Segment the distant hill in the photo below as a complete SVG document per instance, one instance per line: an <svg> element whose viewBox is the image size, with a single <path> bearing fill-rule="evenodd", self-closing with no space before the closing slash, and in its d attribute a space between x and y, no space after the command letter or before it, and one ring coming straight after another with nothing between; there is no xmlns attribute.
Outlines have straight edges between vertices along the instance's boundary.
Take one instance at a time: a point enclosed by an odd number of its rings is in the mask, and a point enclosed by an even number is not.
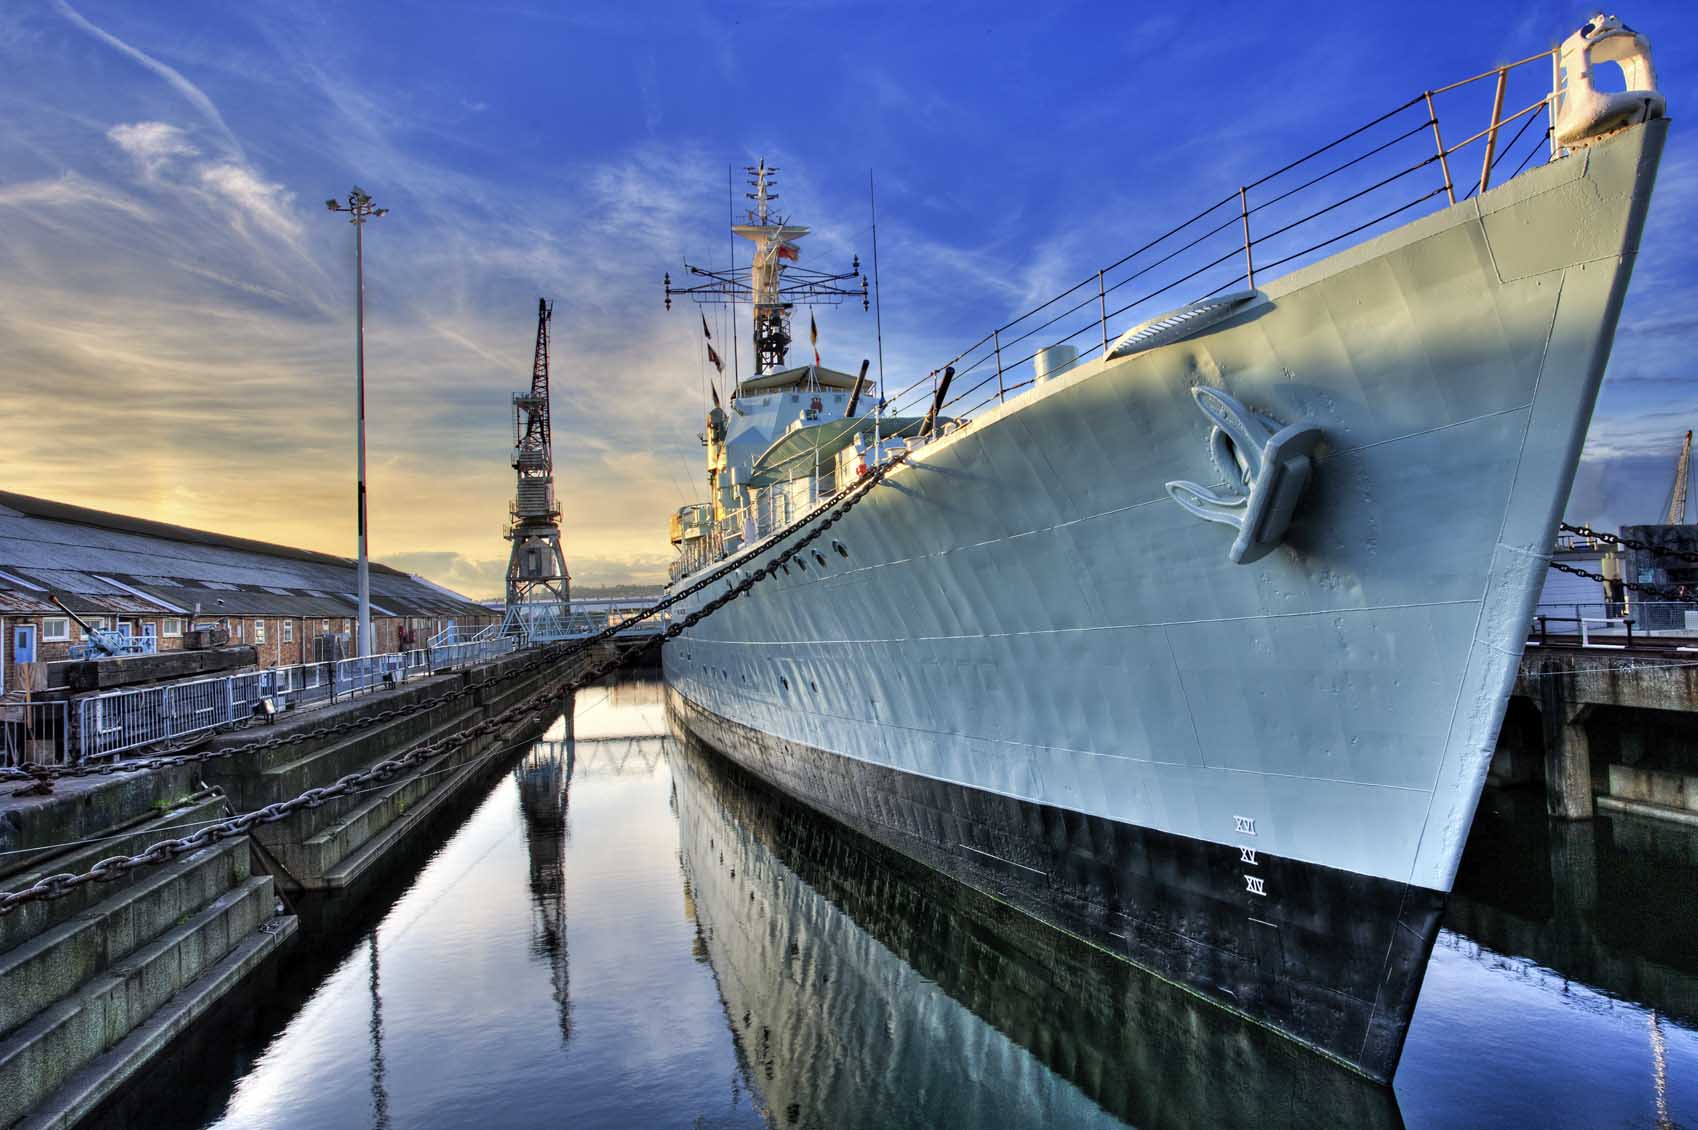
<svg viewBox="0 0 1698 1130"><path fill-rule="evenodd" d="M573 598L592 599L608 599L657 594L664 590L664 581L644 584L622 584L599 586L572 586L571 594Z"/></svg>

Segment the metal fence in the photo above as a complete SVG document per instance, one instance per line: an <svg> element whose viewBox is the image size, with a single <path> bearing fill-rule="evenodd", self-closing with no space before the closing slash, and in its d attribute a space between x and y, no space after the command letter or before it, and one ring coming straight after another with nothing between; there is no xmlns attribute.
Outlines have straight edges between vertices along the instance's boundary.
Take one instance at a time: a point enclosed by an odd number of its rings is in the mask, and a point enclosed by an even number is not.
<svg viewBox="0 0 1698 1130"><path fill-rule="evenodd" d="M494 658L518 649L514 638L495 638L401 652L274 668L157 686L107 692L77 701L77 750L79 759L108 757L153 744L181 739L226 724L251 718L264 702L279 711L328 702L360 692L399 685L412 678Z"/></svg>
<svg viewBox="0 0 1698 1130"><path fill-rule="evenodd" d="M13 766L26 762L41 764L60 764L67 760L70 748L67 703L60 701L0 703L0 765Z"/></svg>
<svg viewBox="0 0 1698 1130"><path fill-rule="evenodd" d="M1619 622L1632 621L1634 634L1649 635L1698 635L1698 602L1682 601L1648 601L1634 600L1630 602L1614 601L1590 602L1540 602L1535 611L1535 618L1571 623L1584 619L1592 621L1607 620ZM1619 623L1613 630L1625 634L1626 628ZM1694 625L1689 627L1689 613Z"/></svg>

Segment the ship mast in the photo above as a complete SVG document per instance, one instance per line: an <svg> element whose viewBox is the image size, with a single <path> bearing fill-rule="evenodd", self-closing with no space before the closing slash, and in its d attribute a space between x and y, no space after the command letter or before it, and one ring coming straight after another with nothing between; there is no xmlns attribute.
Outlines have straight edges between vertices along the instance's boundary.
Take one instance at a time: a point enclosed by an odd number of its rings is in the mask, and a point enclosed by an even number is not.
<svg viewBox="0 0 1698 1130"><path fill-rule="evenodd" d="M712 269L686 264L687 272L704 280L692 287L673 287L669 272L664 279L666 306L670 310L673 295L688 295L701 304L731 304L747 301L753 308L752 326L756 376L783 369L791 340L790 319L794 306L837 305L845 298L860 297L865 310L869 305L867 280L860 272L858 255L853 258L850 272L830 273L800 267L801 252L796 242L811 232L809 228L792 224L775 213L777 167L768 166L764 160L746 169L751 190L745 195L754 205L746 212L746 223L732 225L732 233L755 244L748 268Z"/></svg>

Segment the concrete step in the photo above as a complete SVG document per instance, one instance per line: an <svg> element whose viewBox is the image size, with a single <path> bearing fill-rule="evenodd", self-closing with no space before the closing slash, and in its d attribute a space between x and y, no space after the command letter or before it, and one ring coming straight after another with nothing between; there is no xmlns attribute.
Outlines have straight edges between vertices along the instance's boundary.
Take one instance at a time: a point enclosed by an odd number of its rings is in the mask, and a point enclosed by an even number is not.
<svg viewBox="0 0 1698 1130"><path fill-rule="evenodd" d="M428 819L433 811L483 780L504 770L519 753L517 748L541 735L541 729L535 729L522 739L511 733L484 739L477 752L468 751L451 766L445 763L434 776L435 784L415 800L404 802L404 809L324 871L314 884L317 889L337 889L350 886L401 839Z"/></svg>
<svg viewBox="0 0 1698 1130"><path fill-rule="evenodd" d="M253 876L124 958L70 996L51 1005L0 1042L0 1126L10 1126L72 1076L143 1023L174 995L209 970L274 914L275 894L270 875Z"/></svg>
<svg viewBox="0 0 1698 1130"><path fill-rule="evenodd" d="M479 760L495 746L488 736L432 759L407 776L338 802L346 806L333 821L323 823L309 835L291 827L285 837L267 845L288 873L304 886L315 887L337 864L420 806L432 793L452 793L460 778L457 770ZM317 815L321 810L302 815Z"/></svg>
<svg viewBox="0 0 1698 1130"><path fill-rule="evenodd" d="M227 814L226 799L217 790L201 789L182 798L176 805L149 810L149 814L112 829L87 841L54 853L33 855L28 868L4 877L4 890L23 889L52 874L85 872L97 861L114 856L135 854L160 841L182 835ZM109 883L85 885L59 900L29 903L0 918L0 954L15 947L55 925L75 917L149 875L155 869L145 869Z"/></svg>
<svg viewBox="0 0 1698 1130"><path fill-rule="evenodd" d="M441 706L344 735L339 740L305 752L294 750L287 759L276 757L282 751L269 751L276 760L255 772L256 765L242 766L239 778L228 777L221 771L217 779L246 810L293 797L311 788L323 786L393 753L476 720L478 714L468 701L462 700L450 706Z"/></svg>
<svg viewBox="0 0 1698 1130"><path fill-rule="evenodd" d="M173 1038L197 1020L293 936L299 924L295 916L278 916L266 921L193 982L181 989L143 1023L64 1082L11 1130L71 1130L132 1076L166 1048Z"/></svg>
<svg viewBox="0 0 1698 1130"><path fill-rule="evenodd" d="M285 713L274 727L257 727L243 734L244 739L277 735L286 736L293 730L316 730L348 722L359 728L347 732L309 737L297 742L240 758L245 765L268 769L302 759L372 730L363 724L375 715L398 709L412 709L459 690L464 683L458 673L417 678L398 689L365 693L331 704L325 704L306 711ZM464 708L466 699L462 698L436 709Z"/></svg>
<svg viewBox="0 0 1698 1130"><path fill-rule="evenodd" d="M257 826L255 837L269 849L284 843L306 839L324 829L338 824L352 811L364 803L365 793L353 796L329 800L316 808L299 811L288 820L275 824ZM382 759L396 756L418 744L461 731L478 720L476 712L459 712L444 717L438 725L421 731L404 745L386 744L380 738L353 745L346 759L346 769L317 783L328 784L345 773L360 770ZM295 790L278 790L281 800L298 794L314 785L303 785ZM264 788L269 793L276 787L268 783Z"/></svg>
<svg viewBox="0 0 1698 1130"><path fill-rule="evenodd" d="M0 1035L9 1032L186 917L215 901L223 892L246 881L251 873L251 849L244 837L209 846L163 866L146 868L142 877L93 906L0 955Z"/></svg>

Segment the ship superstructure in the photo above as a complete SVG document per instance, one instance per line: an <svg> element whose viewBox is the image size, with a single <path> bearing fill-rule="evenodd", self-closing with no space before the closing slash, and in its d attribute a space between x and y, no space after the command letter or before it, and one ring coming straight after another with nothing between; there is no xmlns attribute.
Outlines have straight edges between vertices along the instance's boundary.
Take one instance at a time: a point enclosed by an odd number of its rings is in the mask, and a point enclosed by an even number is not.
<svg viewBox="0 0 1698 1130"><path fill-rule="evenodd" d="M892 394L818 365L782 369L788 331L767 318L761 363L707 419L709 499L674 516L675 592L713 565L746 577L781 552L787 520L875 469L882 477L803 554L663 647L674 710L691 732L781 790L882 843L1375 1078L1391 1077L1484 779L1613 338L1668 124L1644 37L1601 14L1549 51L1428 92L1206 206ZM1450 91L1495 90L1488 121L1440 120ZM673 615L687 615L721 594L712 587L684 596ZM1592 72L1619 66L1625 89L1601 90ZM756 253L792 228L765 222Z"/></svg>

